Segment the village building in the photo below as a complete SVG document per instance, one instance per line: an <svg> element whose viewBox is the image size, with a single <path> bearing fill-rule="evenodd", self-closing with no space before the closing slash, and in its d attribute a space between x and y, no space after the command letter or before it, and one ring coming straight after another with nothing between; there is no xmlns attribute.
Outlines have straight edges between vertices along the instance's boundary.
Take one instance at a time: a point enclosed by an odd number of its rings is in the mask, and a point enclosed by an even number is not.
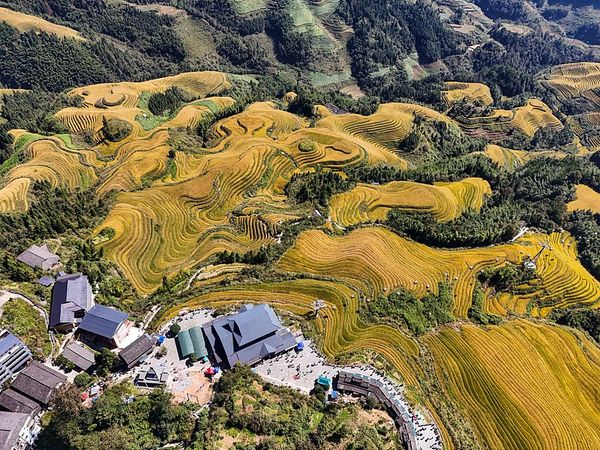
<svg viewBox="0 0 600 450"><path fill-rule="evenodd" d="M9 388L0 393L0 411L4 411L29 414L34 416L41 410L41 406L36 402L28 397L14 390Z"/></svg>
<svg viewBox="0 0 600 450"><path fill-rule="evenodd" d="M136 385L141 387L152 388L164 386L167 382L169 377L169 372L167 368L163 365L153 364L152 365L148 364L148 365L143 366L134 381Z"/></svg>
<svg viewBox="0 0 600 450"><path fill-rule="evenodd" d="M214 365L227 369L232 367L237 363L248 365L253 365L264 359L272 357L295 347L296 341L291 332L281 324L280 320L270 306L265 304L257 305L248 304L242 306L236 314L220 317L202 326L203 332L211 361Z"/></svg>
<svg viewBox="0 0 600 450"><path fill-rule="evenodd" d="M415 437L416 435L412 421L408 413L398 398L396 393L392 391L380 380L363 374L345 371L340 371L335 381L335 386L338 391L354 394L366 397L372 397L382 404L395 422L400 436L405 445L408 450L416 450L417 446Z"/></svg>
<svg viewBox="0 0 600 450"><path fill-rule="evenodd" d="M126 367L130 369L141 362L143 362L152 351L156 344L156 338L153 337L147 334L143 334L132 343L123 349L119 354L119 356Z"/></svg>
<svg viewBox="0 0 600 450"><path fill-rule="evenodd" d="M83 371L87 371L95 365L95 356L93 352L86 348L82 345L74 342L68 345L63 352L62 356L75 365L79 369Z"/></svg>
<svg viewBox="0 0 600 450"><path fill-rule="evenodd" d="M33 443L39 431L39 427L29 414L22 413L0 412L0 450L23 450L29 448Z"/></svg>
<svg viewBox="0 0 600 450"><path fill-rule="evenodd" d="M59 264L60 260L59 256L51 252L48 248L46 244L40 246L33 245L17 256L17 260L33 268L38 268L44 270L50 270L54 268Z"/></svg>
<svg viewBox="0 0 600 450"><path fill-rule="evenodd" d="M59 276L52 289L51 307L49 319L49 328L62 332L68 332L81 322L85 314L93 307L94 303L92 288L86 276L78 273Z"/></svg>
<svg viewBox="0 0 600 450"><path fill-rule="evenodd" d="M127 320L128 314L115 309L101 305L94 305L85 315L78 328L80 340L93 348L101 348L105 347L112 348L121 348L132 326L131 322Z"/></svg>
<svg viewBox="0 0 600 450"><path fill-rule="evenodd" d="M201 326L196 326L189 329L183 330L179 332L176 338L178 348L181 358L187 358L194 354L197 360L202 360L208 358L208 352Z"/></svg>
<svg viewBox="0 0 600 450"><path fill-rule="evenodd" d="M37 361L33 361L29 366L19 373L9 388L3 391L0 395L0 409L12 412L22 412L30 414L35 414L43 407L47 406L53 393L59 386L65 382L66 376L52 369Z"/></svg>
<svg viewBox="0 0 600 450"><path fill-rule="evenodd" d="M15 336L7 330L2 330L0 333L0 386L17 374L19 370L25 366L32 358L31 352L25 344Z"/></svg>

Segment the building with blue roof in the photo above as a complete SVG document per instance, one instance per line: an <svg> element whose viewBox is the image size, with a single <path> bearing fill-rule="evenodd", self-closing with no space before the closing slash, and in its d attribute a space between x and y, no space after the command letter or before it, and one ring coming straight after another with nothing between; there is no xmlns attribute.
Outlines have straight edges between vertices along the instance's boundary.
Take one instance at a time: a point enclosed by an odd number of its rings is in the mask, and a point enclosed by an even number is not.
<svg viewBox="0 0 600 450"><path fill-rule="evenodd" d="M216 366L220 366L226 369L233 367L236 363L251 365L296 347L296 340L289 330L283 326L275 313L270 306L265 304L257 305L248 304L242 306L236 314L220 317L204 325L202 329L211 361Z"/></svg>
<svg viewBox="0 0 600 450"><path fill-rule="evenodd" d="M121 347L131 328L131 324L128 320L128 314L116 309L97 304L86 313L78 328L80 339L87 344L94 348L98 348L107 347L112 348Z"/></svg>
<svg viewBox="0 0 600 450"><path fill-rule="evenodd" d="M28 347L19 339L7 330L2 330L0 333L0 386L17 374L19 370L23 368L32 358L32 355Z"/></svg>

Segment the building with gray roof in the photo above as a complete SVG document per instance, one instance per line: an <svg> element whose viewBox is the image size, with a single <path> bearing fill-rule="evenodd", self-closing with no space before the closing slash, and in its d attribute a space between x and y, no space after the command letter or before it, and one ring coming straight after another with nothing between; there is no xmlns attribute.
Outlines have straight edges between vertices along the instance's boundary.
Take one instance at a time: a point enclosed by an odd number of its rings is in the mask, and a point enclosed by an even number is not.
<svg viewBox="0 0 600 450"><path fill-rule="evenodd" d="M23 413L0 412L0 450L19 450L27 448L33 443L33 431L35 424L30 415Z"/></svg>
<svg viewBox="0 0 600 450"><path fill-rule="evenodd" d="M94 305L85 315L79 326L78 330L81 340L94 348L108 347L112 348L119 347L127 335L131 325L128 320L128 314L119 310L101 305Z"/></svg>
<svg viewBox="0 0 600 450"><path fill-rule="evenodd" d="M17 260L33 268L39 268L43 270L50 270L56 266L57 266L60 260L59 256L51 252L48 248L46 244L40 246L33 245L29 248L17 256Z"/></svg>
<svg viewBox="0 0 600 450"><path fill-rule="evenodd" d="M44 406L48 405L52 394L56 388L66 381L66 376L55 370L37 361L33 361L29 366L19 373L11 385L10 389L18 392Z"/></svg>
<svg viewBox="0 0 600 450"><path fill-rule="evenodd" d="M152 351L156 344L156 338L153 337L147 334L143 334L119 353L119 356L127 368L130 369L145 359Z"/></svg>
<svg viewBox="0 0 600 450"><path fill-rule="evenodd" d="M79 369L84 371L88 371L95 363L95 356L93 352L86 348L82 345L78 343L73 342L66 347L62 354L62 356L75 365Z"/></svg>
<svg viewBox="0 0 600 450"><path fill-rule="evenodd" d="M31 360L32 356L30 351L26 345L19 339L7 330L2 330L0 333L0 386L17 374L17 372L27 364Z"/></svg>
<svg viewBox="0 0 600 450"><path fill-rule="evenodd" d="M28 397L10 388L0 392L0 410L5 411L19 413L23 413L35 415L41 410L41 406L36 402Z"/></svg>
<svg viewBox="0 0 600 450"><path fill-rule="evenodd" d="M49 328L64 332L71 331L75 325L81 322L85 314L93 307L94 303L92 288L86 276L79 273L60 276L56 281L53 287L49 320Z"/></svg>
<svg viewBox="0 0 600 450"><path fill-rule="evenodd" d="M257 305L248 304L241 307L236 314L220 317L206 324L202 328L206 343L209 348L210 357L213 363L226 369L232 367L237 363L248 365L256 364L262 360L276 355L291 349L296 345L296 340L289 330L283 326L275 313L270 306L265 304Z"/></svg>

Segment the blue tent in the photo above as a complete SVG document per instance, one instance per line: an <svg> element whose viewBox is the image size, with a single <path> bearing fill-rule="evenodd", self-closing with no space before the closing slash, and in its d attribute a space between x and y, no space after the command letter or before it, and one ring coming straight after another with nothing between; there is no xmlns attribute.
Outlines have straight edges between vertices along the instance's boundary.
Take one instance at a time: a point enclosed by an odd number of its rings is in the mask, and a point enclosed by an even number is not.
<svg viewBox="0 0 600 450"><path fill-rule="evenodd" d="M297 351L302 351L304 348L304 343L305 342L301 341L297 343L296 348Z"/></svg>

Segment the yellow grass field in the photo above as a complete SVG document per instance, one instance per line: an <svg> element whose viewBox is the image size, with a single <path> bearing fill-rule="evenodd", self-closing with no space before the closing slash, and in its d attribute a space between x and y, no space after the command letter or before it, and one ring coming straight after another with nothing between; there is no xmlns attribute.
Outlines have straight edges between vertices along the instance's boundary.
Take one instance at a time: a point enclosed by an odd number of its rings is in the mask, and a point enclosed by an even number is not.
<svg viewBox="0 0 600 450"><path fill-rule="evenodd" d="M507 262L521 263L525 257L532 258L541 250L543 245L548 245L537 262L537 272L541 279L528 295L515 296L503 294L489 300L487 310L500 314L514 313L525 314L529 305L532 315L546 317L555 307L576 304L591 304L596 306L600 297L600 283L591 276L577 260L575 241L566 233L555 233L549 236L540 234L527 235L514 243L476 249L449 250L432 248L401 237L383 227L361 228L341 237L332 237L318 230L304 232L276 266L282 271L332 277L343 281L371 297L403 287L420 296L437 291L438 282L451 282L454 287L454 314L459 317L465 317L470 306L477 275L482 269L501 266ZM541 306L534 305L535 298L539 300Z"/></svg>
<svg viewBox="0 0 600 450"><path fill-rule="evenodd" d="M567 204L567 211L582 210L589 210L595 213L600 213L600 193L598 193L589 187L585 185L576 185L576 199Z"/></svg>
<svg viewBox="0 0 600 450"><path fill-rule="evenodd" d="M446 328L425 338L424 343L433 355L437 376L450 400L461 407L473 428L483 448L523 450L528 449L600 449L600 412L597 407L600 400L600 387L597 382L600 375L600 348L581 333L571 332L559 327L517 319L497 327L481 328L471 325L463 325L460 329Z"/></svg>
<svg viewBox="0 0 600 450"><path fill-rule="evenodd" d="M442 93L446 102L450 106L453 104L464 100L472 102L478 102L484 105L489 106L493 104L493 99L489 87L481 83L447 82L443 84L445 89Z"/></svg>
<svg viewBox="0 0 600 450"><path fill-rule="evenodd" d="M38 32L43 32L56 35L56 36L76 39L80 40L84 40L83 36L77 31L70 28L53 23L36 16L14 11L0 6L0 21L4 22L22 32L27 32L31 31Z"/></svg>
<svg viewBox="0 0 600 450"><path fill-rule="evenodd" d="M454 219L468 209L479 210L483 203L485 195L490 194L492 190L486 180L478 178L469 178L453 183L437 183L435 186L412 182L391 182L381 186L377 185L360 184L350 191L333 196L330 202L331 220L341 226L346 226L385 219L389 210L393 208L397 208L405 211L430 212L440 221L446 221Z"/></svg>

